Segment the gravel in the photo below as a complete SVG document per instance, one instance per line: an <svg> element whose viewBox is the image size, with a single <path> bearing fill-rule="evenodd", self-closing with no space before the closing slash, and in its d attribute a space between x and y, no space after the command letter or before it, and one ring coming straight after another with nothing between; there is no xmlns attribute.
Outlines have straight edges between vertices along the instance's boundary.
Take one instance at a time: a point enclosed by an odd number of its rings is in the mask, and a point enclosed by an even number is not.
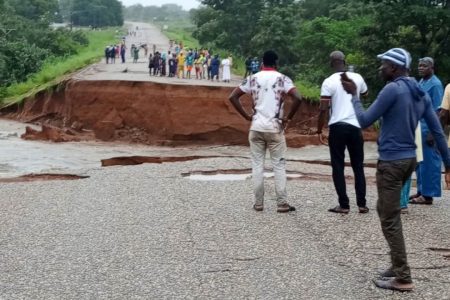
<svg viewBox="0 0 450 300"><path fill-rule="evenodd" d="M300 179L287 181L290 203L298 207L296 213L276 214L273 180L267 180L265 212L257 213L252 210L252 181L194 181L182 177L181 173L206 170L248 168L250 163L246 158L216 158L183 162L94 169L86 172L91 177L83 180L3 184L0 195L0 299L328 299L450 299L450 261L444 259L442 253L430 251L429 247L450 248L450 206L447 200L438 201L431 207L410 207L410 214L403 217L406 241L416 289L411 293L396 293L375 288L371 281L378 270L389 265L388 249L381 232L375 210L376 190L374 184L368 185L368 205L372 212L366 215L357 214L352 187L348 186L353 208L347 216L329 214L326 210L337 203L332 182ZM289 162L288 170L329 175L331 167ZM450 192L445 190L443 199L449 199ZM374 169L367 169L367 174L373 177Z"/></svg>

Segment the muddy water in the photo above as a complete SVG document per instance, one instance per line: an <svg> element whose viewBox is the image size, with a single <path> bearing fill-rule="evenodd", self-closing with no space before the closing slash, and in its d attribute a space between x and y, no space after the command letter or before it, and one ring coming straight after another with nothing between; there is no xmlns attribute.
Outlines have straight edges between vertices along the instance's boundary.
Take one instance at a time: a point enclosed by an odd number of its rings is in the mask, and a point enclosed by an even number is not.
<svg viewBox="0 0 450 300"><path fill-rule="evenodd" d="M117 156L146 155L149 153L147 147L104 143L91 142L87 143L82 142L76 143L58 143L35 141L26 141L21 139L20 135L24 133L26 124L5 120L0 120L0 178L14 177L26 174L37 173L79 173L85 170L100 167L100 160L106 158Z"/></svg>
<svg viewBox="0 0 450 300"><path fill-rule="evenodd" d="M26 124L8 120L0 119L0 178L9 178L34 173L63 173L80 174L89 169L101 167L101 160L115 157L140 156L166 157L171 156L204 156L249 157L248 147L242 146L210 146L186 147L182 148L147 146L143 145L94 142L57 143L36 141L24 141L19 137L25 130ZM301 148L289 148L287 154L287 160L308 160L329 161L328 146L308 146ZM377 156L375 143L366 143L365 150L366 162L374 162ZM219 176L218 180L224 180L223 176ZM205 180L205 178L190 178L200 180Z"/></svg>

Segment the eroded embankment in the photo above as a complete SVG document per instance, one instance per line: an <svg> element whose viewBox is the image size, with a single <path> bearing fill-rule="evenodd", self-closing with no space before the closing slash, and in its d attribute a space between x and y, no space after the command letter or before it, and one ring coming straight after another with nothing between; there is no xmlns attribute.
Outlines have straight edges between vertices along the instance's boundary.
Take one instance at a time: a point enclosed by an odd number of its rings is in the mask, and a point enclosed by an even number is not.
<svg viewBox="0 0 450 300"><path fill-rule="evenodd" d="M30 139L47 139L55 141L85 140L96 138L100 140L134 142L157 145L215 144L238 145L246 145L249 123L239 116L229 102L228 97L233 89L229 87L180 85L149 82L115 81L89 81L69 80L48 91L42 92L18 105L9 107L2 112L7 116L25 122L37 122L46 126L42 133L30 130L22 137ZM297 147L319 144L318 138L313 134L318 110L317 106L305 101L295 117L286 135L289 147ZM251 98L243 97L243 104L249 111L251 107ZM286 99L286 110L290 105L292 100Z"/></svg>

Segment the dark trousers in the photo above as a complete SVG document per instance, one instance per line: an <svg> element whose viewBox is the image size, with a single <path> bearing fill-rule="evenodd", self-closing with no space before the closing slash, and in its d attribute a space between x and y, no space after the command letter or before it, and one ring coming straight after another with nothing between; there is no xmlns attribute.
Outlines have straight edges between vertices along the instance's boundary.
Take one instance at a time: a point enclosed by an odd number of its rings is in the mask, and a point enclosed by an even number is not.
<svg viewBox="0 0 450 300"><path fill-rule="evenodd" d="M377 174L376 172L378 194L377 211L380 219L382 231L390 249L391 262L392 264L391 268L399 281L406 283L412 283L410 268L407 262L407 257L405 244L402 229L400 200L401 190L406 180L410 177L416 166L416 158L391 161L379 161L377 165Z"/></svg>
<svg viewBox="0 0 450 300"><path fill-rule="evenodd" d="M341 208L349 209L349 199L346 190L346 184L344 172L345 164L345 150L347 147L350 157L351 165L354 173L356 197L358 207L366 207L366 183L363 164L364 160L364 142L361 129L352 125L345 123L337 123L329 126L329 145L332 169L333 182L338 196L338 200Z"/></svg>

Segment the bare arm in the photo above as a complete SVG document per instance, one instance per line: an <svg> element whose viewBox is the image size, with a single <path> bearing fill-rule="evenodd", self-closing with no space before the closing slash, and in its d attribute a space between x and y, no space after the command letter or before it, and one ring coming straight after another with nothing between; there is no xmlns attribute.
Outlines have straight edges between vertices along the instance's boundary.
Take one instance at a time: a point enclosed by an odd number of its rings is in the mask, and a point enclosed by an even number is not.
<svg viewBox="0 0 450 300"><path fill-rule="evenodd" d="M230 101L234 107L242 117L249 121L252 121L252 116L247 113L242 106L240 102L240 97L245 94L239 87L238 87L233 90L234 91L230 94L229 99Z"/></svg>
<svg viewBox="0 0 450 300"><path fill-rule="evenodd" d="M329 109L331 98L332 97L326 96L321 96L320 101L320 108L319 106L320 111L318 119L317 132L317 134L321 134L322 132L323 127L325 123L328 109Z"/></svg>

